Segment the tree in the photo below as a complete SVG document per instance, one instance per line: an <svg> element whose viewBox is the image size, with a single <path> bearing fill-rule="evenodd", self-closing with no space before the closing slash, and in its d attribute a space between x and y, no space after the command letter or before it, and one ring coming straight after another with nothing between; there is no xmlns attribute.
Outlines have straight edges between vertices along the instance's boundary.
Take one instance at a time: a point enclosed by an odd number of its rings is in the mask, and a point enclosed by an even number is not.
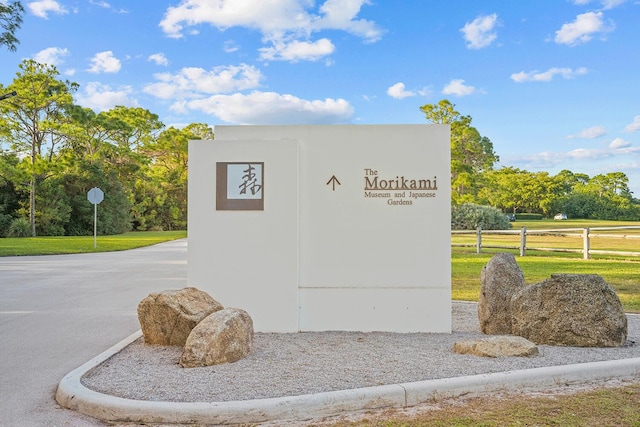
<svg viewBox="0 0 640 427"><path fill-rule="evenodd" d="M0 3L0 26L3 30L0 34L0 44L6 46L8 50L14 52L17 48L16 46L19 42L15 35L16 32L20 27L23 21L22 17L24 13L23 7L19 1L14 1L8 4Z"/></svg>
<svg viewBox="0 0 640 427"><path fill-rule="evenodd" d="M534 173L511 167L506 167L486 172L485 177L487 185L480 193L481 200L506 212L521 212L540 213L546 216L551 216L556 199L560 196L561 187L556 179L545 172Z"/></svg>
<svg viewBox="0 0 640 427"><path fill-rule="evenodd" d="M567 195L573 192L574 188L579 185L585 185L589 180L589 176L585 174L575 173L565 169L561 171L553 177L559 187L559 190L562 195Z"/></svg>
<svg viewBox="0 0 640 427"><path fill-rule="evenodd" d="M145 154L152 159L149 165L148 179L137 186L136 192L141 202L138 206L144 206L145 210L138 213L138 228L170 229L186 229L187 221L187 189L188 167L188 140L203 139L213 139L213 132L209 126L201 123L193 123L182 129L171 127L163 131L154 142L146 145L143 149Z"/></svg>
<svg viewBox="0 0 640 427"><path fill-rule="evenodd" d="M111 158L115 157L115 134L118 133L123 125L120 121L111 119L104 113L96 114L93 110L75 105L67 106L67 112L71 120L66 125L63 131L66 135L69 149L75 158L82 159L90 164L99 163L104 162L106 158Z"/></svg>
<svg viewBox="0 0 640 427"><path fill-rule="evenodd" d="M144 146L153 143L157 135L164 126L159 120L158 116L143 108L133 108L121 106L116 107L100 114L102 120L108 124L110 141L113 149L105 159L110 168L116 172L118 178L133 205L135 205L134 191L137 180L142 178L151 159L144 154Z"/></svg>
<svg viewBox="0 0 640 427"><path fill-rule="evenodd" d="M586 185L588 190L597 193L599 197L607 196L612 197L619 196L625 199L631 199L632 197L631 192L628 186L628 178L623 172L614 172L604 175L600 174L591 178Z"/></svg>
<svg viewBox="0 0 640 427"><path fill-rule="evenodd" d="M0 125L4 141L8 142L12 151L24 155L25 159L20 165L29 173L29 219L33 236L36 236L36 194L37 184L50 176L58 150L64 143L64 137L60 132L61 125L66 119L66 107L72 103L72 95L78 88L77 83L58 80L59 74L55 66L40 64L32 60L24 60L19 66L20 70L12 83L6 89L16 91L18 96L0 102L2 117Z"/></svg>
<svg viewBox="0 0 640 427"><path fill-rule="evenodd" d="M42 236L56 236L65 234L65 226L71 221L71 211L72 211L63 181L56 176L50 178L39 183L36 198L36 202L38 206L36 213L36 234Z"/></svg>
<svg viewBox="0 0 640 427"><path fill-rule="evenodd" d="M582 215L587 214L586 218L610 220L636 220L640 219L640 206L634 202L631 191L628 187L628 178L623 172L614 172L613 173L601 174L595 176L591 178L584 184L575 187L574 192L567 200L567 210L576 205L576 198L578 197L592 201L591 202L588 210L583 208Z"/></svg>
<svg viewBox="0 0 640 427"><path fill-rule="evenodd" d="M190 139L207 140L214 140L214 134L213 130L209 125L202 123L192 123L183 128L183 131L190 136Z"/></svg>
<svg viewBox="0 0 640 427"><path fill-rule="evenodd" d="M15 154L8 154L2 153L0 156L0 237L5 237L11 224L17 217L20 206L20 200L23 195L16 187L15 183L24 180L15 176L21 172L17 167L19 160Z"/></svg>
<svg viewBox="0 0 640 427"><path fill-rule="evenodd" d="M575 218L587 219L593 217L593 213L597 210L598 200L598 196L594 194L575 192L565 196L561 199L558 210L556 211L564 213L570 218L577 219Z"/></svg>
<svg viewBox="0 0 640 427"><path fill-rule="evenodd" d="M623 172L616 172L597 175L593 177L583 174L573 174L568 171L561 171L555 178L565 189L570 186L570 191L564 191L562 196L555 203L556 211L565 213L572 218L615 220L640 220L640 203L632 197L632 193L628 187L628 178Z"/></svg>
<svg viewBox="0 0 640 427"><path fill-rule="evenodd" d="M471 202L481 187L481 174L485 171L491 170L494 164L499 159L493 149L493 145L489 138L481 136L475 127L471 126L472 120L470 116L464 116L455 110L455 105L446 100L442 100L435 104L426 104L419 108L425 115L428 122L440 124L451 124L451 174L452 198L454 203Z"/></svg>

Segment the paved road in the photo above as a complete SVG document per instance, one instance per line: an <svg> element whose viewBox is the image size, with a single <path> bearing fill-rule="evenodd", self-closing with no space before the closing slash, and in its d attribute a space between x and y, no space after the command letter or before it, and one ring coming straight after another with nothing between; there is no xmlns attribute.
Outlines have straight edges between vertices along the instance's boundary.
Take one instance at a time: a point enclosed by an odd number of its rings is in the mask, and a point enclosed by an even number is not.
<svg viewBox="0 0 640 427"><path fill-rule="evenodd" d="M137 303L151 292L187 287L186 273L187 241L182 239L149 247L123 252L71 255L28 257L0 257L0 425L4 427L103 426L100 422L72 411L62 408L55 402L54 394L60 378L140 328L136 312Z"/></svg>

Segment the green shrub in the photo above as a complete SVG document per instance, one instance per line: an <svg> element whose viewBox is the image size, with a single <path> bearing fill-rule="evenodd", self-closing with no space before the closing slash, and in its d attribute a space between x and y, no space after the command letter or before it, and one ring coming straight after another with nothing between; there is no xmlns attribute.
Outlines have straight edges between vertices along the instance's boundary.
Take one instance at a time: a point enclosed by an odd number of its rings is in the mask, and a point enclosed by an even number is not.
<svg viewBox="0 0 640 427"><path fill-rule="evenodd" d="M510 229L511 225L506 215L496 208L489 206L478 205L469 203L452 206L451 219L451 226L452 230L474 230L480 227L485 230L497 230Z"/></svg>
<svg viewBox="0 0 640 427"><path fill-rule="evenodd" d="M71 208L68 201L64 186L58 178L52 177L38 183L36 198L36 234L39 236L59 236L64 235L64 227L70 220Z"/></svg>
<svg viewBox="0 0 640 427"><path fill-rule="evenodd" d="M32 233L31 232L31 228L29 220L26 218L17 218L12 221L7 233L7 237L31 237Z"/></svg>
<svg viewBox="0 0 640 427"><path fill-rule="evenodd" d="M14 218L11 215L7 214L0 214L0 237L6 237L10 226Z"/></svg>
<svg viewBox="0 0 640 427"><path fill-rule="evenodd" d="M516 216L516 220L540 220L544 219L542 214L532 213L516 213L515 216Z"/></svg>

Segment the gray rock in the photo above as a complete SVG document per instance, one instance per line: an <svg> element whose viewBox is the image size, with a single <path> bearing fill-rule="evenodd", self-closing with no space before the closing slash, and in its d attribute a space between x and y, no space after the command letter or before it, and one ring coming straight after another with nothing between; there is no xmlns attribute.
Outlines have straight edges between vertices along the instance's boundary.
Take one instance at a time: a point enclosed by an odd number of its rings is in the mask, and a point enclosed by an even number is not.
<svg viewBox="0 0 640 427"><path fill-rule="evenodd" d="M179 290L170 290L150 294L140 302L137 309L138 317L144 337L145 343L150 344L162 345L183 346L192 330L200 321L212 313L223 309L222 305L205 292L192 287Z"/></svg>
<svg viewBox="0 0 640 427"><path fill-rule="evenodd" d="M511 322L510 305L512 296L526 286L524 276L513 255L509 253L498 253L490 259L488 263L483 268L481 274L481 289L478 304L478 317L481 331L486 334L506 335L511 334Z"/></svg>
<svg viewBox="0 0 640 427"><path fill-rule="evenodd" d="M235 308L228 308L216 312L204 319L193 329L186 342L180 361L181 367L201 367L234 362L247 356L252 350L254 332L252 319L246 311Z"/></svg>
<svg viewBox="0 0 640 427"><path fill-rule="evenodd" d="M539 353L538 347L530 341L522 337L516 336L494 336L475 340L460 341L454 344L454 352L461 354L468 354L485 357L510 357L514 356L521 357L526 357L538 355Z"/></svg>
<svg viewBox="0 0 640 427"><path fill-rule="evenodd" d="M526 338L538 344L584 347L614 347L624 345L627 335L627 318L617 295L601 276L592 274L554 274L548 280L526 287L513 296L510 307L512 319L512 333Z"/></svg>

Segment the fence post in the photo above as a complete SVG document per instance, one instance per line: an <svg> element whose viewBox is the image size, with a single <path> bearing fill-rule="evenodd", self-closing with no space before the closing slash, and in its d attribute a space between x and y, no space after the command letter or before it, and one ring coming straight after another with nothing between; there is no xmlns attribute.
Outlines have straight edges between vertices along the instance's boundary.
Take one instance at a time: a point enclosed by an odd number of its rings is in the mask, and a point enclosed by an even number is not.
<svg viewBox="0 0 640 427"><path fill-rule="evenodd" d="M591 258L589 253L590 249L590 236L589 238L590 229L588 228L584 228L583 233L583 259L587 260Z"/></svg>
<svg viewBox="0 0 640 427"><path fill-rule="evenodd" d="M520 236L521 237L520 242L520 256L523 257L526 255L526 227L522 226Z"/></svg>
<svg viewBox="0 0 640 427"><path fill-rule="evenodd" d="M477 229L477 233L476 250L477 254L480 254L482 251L482 231L481 227L478 227Z"/></svg>

